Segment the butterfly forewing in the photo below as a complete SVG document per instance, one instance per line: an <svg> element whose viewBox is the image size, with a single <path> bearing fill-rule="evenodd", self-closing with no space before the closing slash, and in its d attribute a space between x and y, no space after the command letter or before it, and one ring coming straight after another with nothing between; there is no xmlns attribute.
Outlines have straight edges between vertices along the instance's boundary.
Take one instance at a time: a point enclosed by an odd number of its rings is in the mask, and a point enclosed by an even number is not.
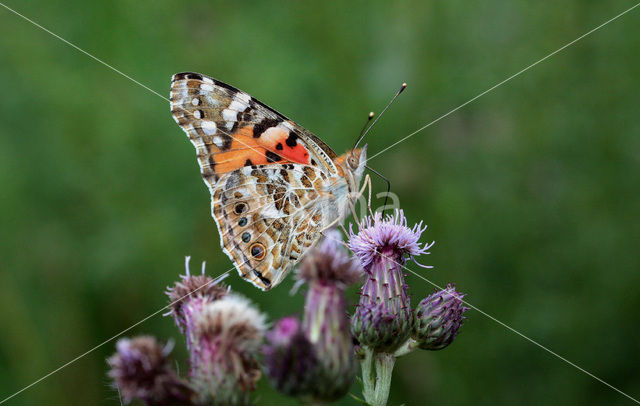
<svg viewBox="0 0 640 406"><path fill-rule="evenodd" d="M187 134L197 150L199 162L205 179L217 180L220 174L226 173L244 166L289 163L298 163L316 166L329 173L335 173L336 169L333 160L336 155L329 147L308 131L247 94L231 86L204 75L193 73L181 73L173 76L171 94L171 106L173 117Z"/></svg>

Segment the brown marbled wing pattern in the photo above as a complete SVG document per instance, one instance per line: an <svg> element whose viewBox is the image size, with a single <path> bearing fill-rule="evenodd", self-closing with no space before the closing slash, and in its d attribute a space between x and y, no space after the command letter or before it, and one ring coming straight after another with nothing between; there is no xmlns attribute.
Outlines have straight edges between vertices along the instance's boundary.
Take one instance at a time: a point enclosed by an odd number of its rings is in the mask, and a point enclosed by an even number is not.
<svg viewBox="0 0 640 406"><path fill-rule="evenodd" d="M277 285L318 239L325 225L322 210L323 199L333 198L323 191L327 182L332 182L323 172L314 167L296 164L284 164L261 167L246 167L227 174L220 178L212 198L212 212L221 236L221 245L224 251L231 259L241 276L262 290L268 290Z"/></svg>

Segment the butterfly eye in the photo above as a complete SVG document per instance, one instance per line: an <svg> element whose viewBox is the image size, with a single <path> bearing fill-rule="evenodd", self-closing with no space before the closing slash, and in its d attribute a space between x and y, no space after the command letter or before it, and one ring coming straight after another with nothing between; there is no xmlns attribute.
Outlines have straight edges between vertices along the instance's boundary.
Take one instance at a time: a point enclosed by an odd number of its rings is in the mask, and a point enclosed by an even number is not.
<svg viewBox="0 0 640 406"><path fill-rule="evenodd" d="M354 155L350 155L347 160L349 166L353 169L357 169L358 165L358 160Z"/></svg>
<svg viewBox="0 0 640 406"><path fill-rule="evenodd" d="M265 252L264 247L261 243L255 243L250 247L250 251L251 255L254 259L260 260L265 257Z"/></svg>

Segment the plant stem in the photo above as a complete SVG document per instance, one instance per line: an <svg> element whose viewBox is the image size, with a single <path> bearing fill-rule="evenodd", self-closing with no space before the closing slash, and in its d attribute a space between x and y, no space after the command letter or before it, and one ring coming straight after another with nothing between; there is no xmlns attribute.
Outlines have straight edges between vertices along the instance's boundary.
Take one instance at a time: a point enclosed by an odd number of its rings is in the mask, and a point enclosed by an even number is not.
<svg viewBox="0 0 640 406"><path fill-rule="evenodd" d="M410 338L399 348L395 351L393 355L397 358L401 356L405 355L415 350L418 346L418 344L414 339Z"/></svg>
<svg viewBox="0 0 640 406"><path fill-rule="evenodd" d="M363 347L364 349L364 357L361 361L362 376L363 386L363 395L366 402L371 405L374 401L375 395L375 379L373 371L373 350L367 347Z"/></svg>
<svg viewBox="0 0 640 406"><path fill-rule="evenodd" d="M393 369L395 362L395 358L393 354L385 353L375 353L376 377L376 382L374 403L373 401L371 406L386 406L389 394Z"/></svg>

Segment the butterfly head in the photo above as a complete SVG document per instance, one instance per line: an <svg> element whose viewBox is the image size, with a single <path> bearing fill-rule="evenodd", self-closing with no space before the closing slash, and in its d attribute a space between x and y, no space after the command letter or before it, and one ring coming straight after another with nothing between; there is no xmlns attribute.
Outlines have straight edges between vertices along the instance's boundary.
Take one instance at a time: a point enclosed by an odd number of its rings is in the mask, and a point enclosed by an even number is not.
<svg viewBox="0 0 640 406"><path fill-rule="evenodd" d="M349 170L355 173L362 173L366 164L367 154L367 145L360 148L354 148L347 154L347 158L346 163Z"/></svg>
<svg viewBox="0 0 640 406"><path fill-rule="evenodd" d="M349 181L352 190L356 190L359 189L360 182L365 168L367 157L367 147L366 145L360 148L355 148L350 151L346 154L346 160L345 165L350 178Z"/></svg>

